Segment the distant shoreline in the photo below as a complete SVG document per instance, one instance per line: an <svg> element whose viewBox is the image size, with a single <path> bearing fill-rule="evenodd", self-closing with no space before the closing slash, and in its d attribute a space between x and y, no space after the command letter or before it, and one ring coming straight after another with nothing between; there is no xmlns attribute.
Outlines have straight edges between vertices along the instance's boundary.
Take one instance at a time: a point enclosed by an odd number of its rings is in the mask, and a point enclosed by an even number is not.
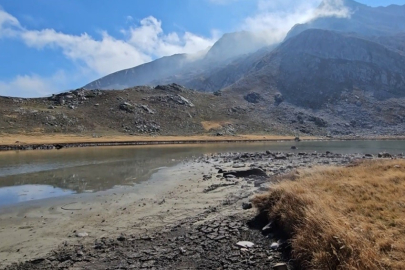
<svg viewBox="0 0 405 270"><path fill-rule="evenodd" d="M294 141L294 137L288 136L267 136L245 135L243 136L237 136L233 137L229 136L220 136L216 137L212 136L173 136L145 137L147 136L131 137L126 136L90 138L91 137L79 137L59 138L59 136L54 137L47 142L46 137L42 138L34 137L27 140L27 136L23 136L24 140L19 140L14 143L0 143L0 151L27 150L47 150L67 148L99 147L114 146L126 146L149 145L169 145L192 144L223 143L263 142L290 141ZM320 138L307 137L302 140L319 140ZM14 138L18 138L19 136L13 136Z"/></svg>
<svg viewBox="0 0 405 270"><path fill-rule="evenodd" d="M67 148L100 147L113 146L126 146L149 145L174 145L220 143L239 143L260 142L295 141L295 137L291 136L272 136L250 135L228 136L209 136L205 135L197 136L158 136L154 137L148 136L126 136L124 135L100 137L69 135L20 135L9 134L5 135L0 135L0 152L9 151L32 150L49 150ZM336 138L314 137L301 137L300 140L305 141L312 141L319 140L328 141L339 140L343 141L356 140L362 141L369 140L405 140L405 137L344 137Z"/></svg>

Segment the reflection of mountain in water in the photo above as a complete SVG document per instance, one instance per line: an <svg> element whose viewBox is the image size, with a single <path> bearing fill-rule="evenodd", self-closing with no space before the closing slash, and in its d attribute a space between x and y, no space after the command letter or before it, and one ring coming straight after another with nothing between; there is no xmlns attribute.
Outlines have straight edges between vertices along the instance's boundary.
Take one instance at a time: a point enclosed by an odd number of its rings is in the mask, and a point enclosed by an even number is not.
<svg viewBox="0 0 405 270"><path fill-rule="evenodd" d="M119 185L131 185L147 180L158 169L165 166L171 166L194 156L200 156L205 153L246 152L280 151L285 152L291 151L291 145L296 144L301 152L322 152L331 151L335 153L365 153L374 154L385 151L395 154L402 153L405 148L405 141L303 141L298 144L291 142L269 142L212 144L165 146L151 146L96 148L68 149L58 151L33 151L0 153L0 188L4 187L28 185L47 185L59 188L72 190L78 193L89 191L98 191L107 190ZM49 169L55 167L54 171Z"/></svg>
<svg viewBox="0 0 405 270"><path fill-rule="evenodd" d="M109 149L109 151L98 151L94 152L95 149L86 149L91 153L77 153L80 155L72 155L68 152L74 152L69 150L65 153L61 152L52 152L61 154L57 161L53 160L50 156L48 162L53 162L56 167L60 166L61 158L65 160L66 167L43 171L24 173L2 177L0 179L0 187L9 186L35 184L48 185L65 189L69 189L79 193L86 191L98 191L110 189L118 185L128 185L147 180L159 167L170 166L177 163L173 158L179 158L178 152L175 147L170 150L162 148L156 148L152 151L145 148L133 149ZM71 161L77 163L75 159L79 159L83 165L70 166ZM192 154L184 153L183 157L192 156ZM37 163L38 169L41 167L42 163ZM25 161L18 158L18 162L22 163ZM78 152L87 152L82 149ZM34 165L30 164L31 168Z"/></svg>

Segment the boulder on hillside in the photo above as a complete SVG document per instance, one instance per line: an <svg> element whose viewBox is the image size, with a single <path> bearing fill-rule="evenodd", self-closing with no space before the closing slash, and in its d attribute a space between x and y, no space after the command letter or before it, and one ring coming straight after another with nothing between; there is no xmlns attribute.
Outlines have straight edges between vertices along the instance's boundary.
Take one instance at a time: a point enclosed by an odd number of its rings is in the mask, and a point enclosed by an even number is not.
<svg viewBox="0 0 405 270"><path fill-rule="evenodd" d="M127 102L123 102L125 103L121 103L119 107L121 111L122 110L125 111L129 113L134 113L135 109L134 111L135 108L134 105L131 104Z"/></svg>
<svg viewBox="0 0 405 270"><path fill-rule="evenodd" d="M186 89L182 86L175 83L171 83L173 84L165 85L158 85L154 88L158 90L171 91L178 91L176 92L180 91L181 92L185 90Z"/></svg>
<svg viewBox="0 0 405 270"><path fill-rule="evenodd" d="M321 127L327 127L328 125L328 124L324 119L314 116L310 116L308 120L314 122L316 126Z"/></svg>
<svg viewBox="0 0 405 270"><path fill-rule="evenodd" d="M263 100L262 96L259 93L253 92L250 93L244 96L244 99L250 103L258 103Z"/></svg>
<svg viewBox="0 0 405 270"><path fill-rule="evenodd" d="M276 93L274 97L275 103L275 105L277 105L281 104L284 100L284 98L282 94L281 93L277 93L277 95Z"/></svg>

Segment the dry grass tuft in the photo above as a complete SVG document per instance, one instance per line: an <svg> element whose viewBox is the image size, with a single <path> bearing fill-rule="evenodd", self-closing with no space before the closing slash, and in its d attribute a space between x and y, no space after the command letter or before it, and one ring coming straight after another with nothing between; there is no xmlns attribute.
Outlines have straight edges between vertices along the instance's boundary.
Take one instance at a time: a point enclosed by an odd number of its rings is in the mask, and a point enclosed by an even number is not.
<svg viewBox="0 0 405 270"><path fill-rule="evenodd" d="M269 193L255 197L253 203L262 212L268 213L270 219L274 220L291 237L292 255L299 266L304 269L405 269L405 160L391 160L387 161L365 161L350 167L321 167L309 170L300 171L298 176L279 183L274 186Z"/></svg>

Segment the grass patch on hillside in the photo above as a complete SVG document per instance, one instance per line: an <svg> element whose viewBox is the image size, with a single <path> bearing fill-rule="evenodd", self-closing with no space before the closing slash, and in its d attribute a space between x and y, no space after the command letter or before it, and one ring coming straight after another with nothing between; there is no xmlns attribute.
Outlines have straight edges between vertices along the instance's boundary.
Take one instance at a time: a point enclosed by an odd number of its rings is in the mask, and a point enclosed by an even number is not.
<svg viewBox="0 0 405 270"><path fill-rule="evenodd" d="M304 269L405 269L405 160L376 160L360 162L350 167L322 167L300 171L297 175L292 175L274 186L269 193L255 197L253 202L260 212L268 214L269 218L278 224L290 238L292 251L292 256L300 267Z"/></svg>
<svg viewBox="0 0 405 270"><path fill-rule="evenodd" d="M202 121L201 124L203 126L204 130L208 131L213 130L221 129L224 125L229 124L229 122L217 121Z"/></svg>

